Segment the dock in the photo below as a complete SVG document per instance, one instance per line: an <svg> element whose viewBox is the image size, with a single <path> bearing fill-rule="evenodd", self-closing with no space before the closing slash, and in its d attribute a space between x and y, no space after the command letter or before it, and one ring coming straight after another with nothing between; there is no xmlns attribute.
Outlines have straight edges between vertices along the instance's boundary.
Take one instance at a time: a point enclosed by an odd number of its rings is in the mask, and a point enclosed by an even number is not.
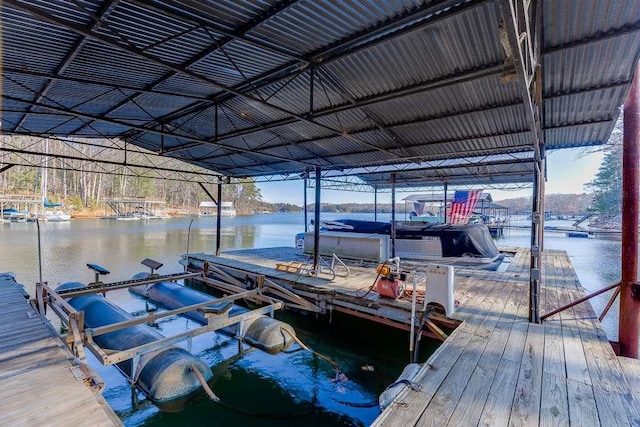
<svg viewBox="0 0 640 427"><path fill-rule="evenodd" d="M616 356L590 304L586 302L552 316L540 324L528 323L529 269L530 252L528 248L507 248L513 251L509 267L504 271L456 269L456 313L445 321L443 312L430 315L434 322L456 328L449 336L437 337L444 341L431 357L422 364L410 387L405 387L373 424L377 426L510 425L516 426L561 425L640 425L640 361ZM410 301L384 299L367 290L376 276L371 267L351 267L349 277L321 278L275 269L284 258L299 264L303 258L283 248L268 248L225 252L220 256L193 254L189 256L207 263L215 271L218 267L240 279L242 272L276 282L325 311L334 310L409 330ZM565 251L545 250L543 257L541 308L543 314L586 295Z"/></svg>
<svg viewBox="0 0 640 427"><path fill-rule="evenodd" d="M96 388L91 387L86 367L73 361L73 357L47 321L43 321L27 300L24 290L9 274L0 274L0 407L3 425L94 426L117 426L123 424Z"/></svg>
<svg viewBox="0 0 640 427"><path fill-rule="evenodd" d="M590 304L583 303L549 318L541 324L528 323L528 275L523 267L527 258L526 250L519 253L520 257L504 275L497 275L489 281L472 284L465 280L458 280L462 292L456 294L460 301L455 317L463 322L422 366L414 379L415 389L406 387L372 425L378 426L483 425L541 426L546 425L599 425L640 426L640 361L616 356ZM546 250L543 259L542 312L548 312L585 295L566 252Z"/></svg>

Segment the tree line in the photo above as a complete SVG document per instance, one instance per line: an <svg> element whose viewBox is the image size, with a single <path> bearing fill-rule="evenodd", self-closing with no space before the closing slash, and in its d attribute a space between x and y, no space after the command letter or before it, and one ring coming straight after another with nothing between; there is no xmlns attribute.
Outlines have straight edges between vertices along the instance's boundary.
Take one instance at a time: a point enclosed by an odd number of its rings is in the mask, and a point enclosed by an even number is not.
<svg viewBox="0 0 640 427"><path fill-rule="evenodd" d="M108 148L108 142L91 140L65 140L24 136L4 136L0 143L0 152L2 164L16 164L0 174L0 195L32 195L39 196L44 193L50 202L62 202L65 206L77 210L102 208L105 199L116 198L144 198L164 201L169 208L187 211L197 209L200 201L211 200L203 189L194 182L187 182L185 176L196 178L198 173L211 175L212 172L172 158L156 156L139 148L123 149L122 144ZM235 181L223 184L222 201L232 201L238 211L268 210L270 206L262 202L260 192L252 180ZM208 185L208 191L217 198L216 185Z"/></svg>
<svg viewBox="0 0 640 427"><path fill-rule="evenodd" d="M165 179L181 172L212 174L210 171L167 157L160 157L140 149L107 148L108 143L82 140L65 141L51 138L47 139L23 136L4 136L0 143L2 164L17 164L0 174L0 194L42 195L43 173L47 176L45 193L51 202L61 202L74 209L100 209L105 199L113 198L140 197L164 201L170 209L189 211L197 209L199 202L210 199L204 190L195 183L183 180ZM592 192L581 194L551 194L545 196L545 210L568 215L591 213L614 215L620 213L622 189L622 145L620 140L605 147L606 153L602 164L595 178L586 187ZM292 204L263 202L259 189L252 180L247 179L223 185L222 201L232 201L237 211L241 213L260 211L296 211L302 208ZM373 213L376 208L373 204L362 204L350 203L342 204L322 203L321 210L325 212L349 212ZM499 203L509 207L510 214L525 214L531 212L531 197L504 200ZM377 208L378 213L391 213L391 204L379 204ZM216 197L216 186L209 186L209 192ZM397 204L397 212L404 212L404 204ZM53 154L47 160L39 153ZM313 212L315 204L308 204L308 209ZM105 159L109 164L99 163ZM162 168L153 170L154 165Z"/></svg>

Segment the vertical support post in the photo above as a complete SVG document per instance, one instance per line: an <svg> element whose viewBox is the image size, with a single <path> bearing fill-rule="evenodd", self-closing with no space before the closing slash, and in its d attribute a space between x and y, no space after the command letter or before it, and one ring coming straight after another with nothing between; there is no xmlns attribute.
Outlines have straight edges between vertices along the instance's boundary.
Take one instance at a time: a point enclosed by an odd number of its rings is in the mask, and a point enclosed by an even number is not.
<svg viewBox="0 0 640 427"><path fill-rule="evenodd" d="M531 239L530 274L529 311L529 322L536 323L540 323L539 304L540 270L539 268L540 252L539 242L541 221L540 205L539 201L540 195L541 165L540 159L537 159L535 164L534 171L532 203L532 216Z"/></svg>
<svg viewBox="0 0 640 427"><path fill-rule="evenodd" d="M622 229L622 246L621 250L622 276L620 291L620 312L619 333L620 355L625 357L638 358L638 337L640 317L640 286L637 281L638 271L638 197L640 126L640 63L636 68L634 78L624 108L623 137L623 148Z"/></svg>
<svg viewBox="0 0 640 427"><path fill-rule="evenodd" d="M221 226L222 206L221 208L222 200L222 182L218 182L217 187L217 208L216 231L216 253L215 251L216 256L220 256L221 240Z"/></svg>
<svg viewBox="0 0 640 427"><path fill-rule="evenodd" d="M396 250L395 246L396 236L396 223L395 225L396 217L395 219L396 213L396 174L395 172L391 174L391 192L392 190L391 199L391 256L392 258L396 256Z"/></svg>
<svg viewBox="0 0 640 427"><path fill-rule="evenodd" d="M538 243L540 254L541 255L544 250L544 229L546 218L546 206L545 202L546 186L546 150L544 144L540 144L540 173L538 181L538 190L539 196L538 201L539 211L541 214L538 230ZM540 256L538 266L541 272L542 261Z"/></svg>
<svg viewBox="0 0 640 427"><path fill-rule="evenodd" d="M308 213L307 206L308 202L307 201L307 176L306 171L304 176L303 183L303 193L304 215L304 227L305 227L304 231L307 232L308 230Z"/></svg>
<svg viewBox="0 0 640 427"><path fill-rule="evenodd" d="M316 272L318 271L319 261L319 239L320 241L319 232L320 225L321 191L321 169L319 166L315 168L315 198L314 221L314 239L313 262L313 271Z"/></svg>
<svg viewBox="0 0 640 427"><path fill-rule="evenodd" d="M444 201L443 199L444 207L444 222L446 225L447 221L447 208L448 188L448 184L445 180L444 185Z"/></svg>
<svg viewBox="0 0 640 427"><path fill-rule="evenodd" d="M377 221L377 212L378 208L377 197L378 197L377 186L374 186L374 221L378 222Z"/></svg>

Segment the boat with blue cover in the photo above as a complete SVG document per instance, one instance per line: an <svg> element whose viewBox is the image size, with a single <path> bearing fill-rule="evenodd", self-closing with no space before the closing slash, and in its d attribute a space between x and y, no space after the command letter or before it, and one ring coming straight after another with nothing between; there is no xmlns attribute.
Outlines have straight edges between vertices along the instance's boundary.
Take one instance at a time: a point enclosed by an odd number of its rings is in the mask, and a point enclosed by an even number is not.
<svg viewBox="0 0 640 427"><path fill-rule="evenodd" d="M466 224L460 225L407 222L395 222L395 239L393 243L396 255L405 260L453 265L494 270L498 268L505 256L496 246L487 227L482 224ZM391 241L392 223L343 219L333 221L323 222L320 229L320 255L336 255L347 258L353 257L365 259L379 257L370 261L383 261L391 257ZM299 233L296 238L297 246L303 248L308 254L313 251L313 233ZM379 245L380 247L368 252L361 250L365 239L371 240L371 246ZM349 247L347 241L355 238L353 245Z"/></svg>

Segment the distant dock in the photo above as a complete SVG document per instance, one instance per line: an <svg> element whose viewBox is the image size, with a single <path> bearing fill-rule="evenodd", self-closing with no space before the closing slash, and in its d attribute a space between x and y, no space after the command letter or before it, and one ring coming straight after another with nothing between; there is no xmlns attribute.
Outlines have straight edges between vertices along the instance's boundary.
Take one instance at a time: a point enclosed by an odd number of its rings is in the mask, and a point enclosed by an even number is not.
<svg viewBox="0 0 640 427"><path fill-rule="evenodd" d="M85 384L89 379L83 366L72 363L73 357L52 329L48 322L44 322L30 305L25 297L23 288L8 274L0 274L0 408L2 425L77 426L117 426L123 424L98 391Z"/></svg>

